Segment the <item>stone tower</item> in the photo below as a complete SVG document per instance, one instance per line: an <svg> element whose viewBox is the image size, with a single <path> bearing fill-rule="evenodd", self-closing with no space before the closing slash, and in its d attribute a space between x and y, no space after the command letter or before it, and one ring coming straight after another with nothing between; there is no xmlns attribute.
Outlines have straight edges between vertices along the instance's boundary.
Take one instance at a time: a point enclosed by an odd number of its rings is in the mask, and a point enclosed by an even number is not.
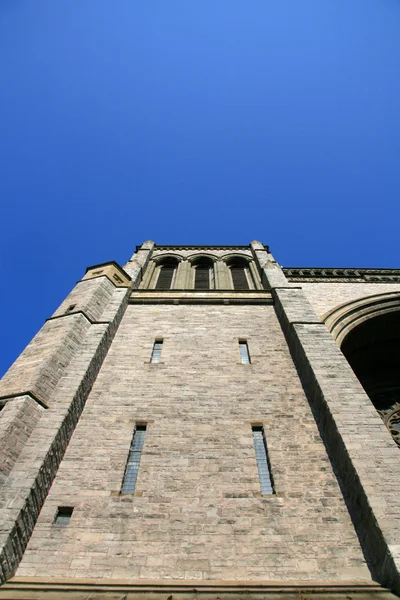
<svg viewBox="0 0 400 600"><path fill-rule="evenodd" d="M294 597L310 593L319 598L381 598L400 591L400 457L398 447L400 412L400 270L281 268L264 245L256 241L247 246L158 246L152 242L142 244L123 268L114 262L92 266L0 381L1 578L0 599L68 598L77 599L179 598Z"/></svg>

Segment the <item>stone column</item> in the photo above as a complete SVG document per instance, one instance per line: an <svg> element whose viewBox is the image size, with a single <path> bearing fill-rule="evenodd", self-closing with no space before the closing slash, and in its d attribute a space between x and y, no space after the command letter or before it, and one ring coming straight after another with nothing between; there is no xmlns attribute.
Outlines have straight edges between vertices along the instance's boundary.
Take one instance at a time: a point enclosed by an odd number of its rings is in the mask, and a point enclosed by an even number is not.
<svg viewBox="0 0 400 600"><path fill-rule="evenodd" d="M150 260L145 270L144 275L141 282L139 287L142 289L151 289L151 283L155 269L156 269L156 263L152 260Z"/></svg>
<svg viewBox="0 0 400 600"><path fill-rule="evenodd" d="M188 284L188 278L190 271L191 266L188 260L181 260L178 265L176 277L174 287L176 289L186 289L191 286Z"/></svg>
<svg viewBox="0 0 400 600"><path fill-rule="evenodd" d="M254 289L262 289L262 285L261 280L255 261L251 261L249 264L249 267L251 274L252 279L254 283Z"/></svg>
<svg viewBox="0 0 400 600"><path fill-rule="evenodd" d="M225 262L221 260L215 262L215 289L221 289L225 290L232 289L232 283L231 285L229 270Z"/></svg>
<svg viewBox="0 0 400 600"><path fill-rule="evenodd" d="M343 487L344 496L359 534L360 540L372 563L373 576L383 585L400 592L400 501L397 486L400 479L400 460L399 451L378 414L325 325L319 319L299 285L288 282L282 270L261 242L252 242L251 248L263 273L264 284L271 288L277 314L301 380L313 410L329 453Z"/></svg>
<svg viewBox="0 0 400 600"><path fill-rule="evenodd" d="M155 244L152 240L144 242L140 247L137 247L136 251L128 262L124 266L124 270L131 278L133 282L133 289L135 289L139 286L146 268L152 256Z"/></svg>

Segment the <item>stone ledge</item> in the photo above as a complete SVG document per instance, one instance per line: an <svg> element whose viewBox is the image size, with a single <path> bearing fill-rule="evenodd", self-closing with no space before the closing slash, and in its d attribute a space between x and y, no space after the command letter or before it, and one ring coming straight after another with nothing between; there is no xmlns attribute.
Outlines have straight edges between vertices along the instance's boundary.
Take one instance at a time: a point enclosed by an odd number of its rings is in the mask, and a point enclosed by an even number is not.
<svg viewBox="0 0 400 600"><path fill-rule="evenodd" d="M28 396L34 401L38 404L47 409L51 406L43 400L39 398L36 394L31 391L22 391L24 392L20 392L2 395L0 397L0 404L2 404L6 402L11 399L19 398L24 396Z"/></svg>
<svg viewBox="0 0 400 600"><path fill-rule="evenodd" d="M91 324L103 324L108 325L111 323L108 321L98 321L94 320L87 315L85 313L83 310L75 310L77 311L73 311L66 313L53 316L46 319L46 322L58 319L69 317L75 315L80 314L85 317L86 320Z"/></svg>
<svg viewBox="0 0 400 600"><path fill-rule="evenodd" d="M271 292L262 290L245 290L241 291L225 290L206 290L202 291L196 290L135 290L130 296L129 303L170 304L273 304L273 300Z"/></svg>
<svg viewBox="0 0 400 600"><path fill-rule="evenodd" d="M200 596L206 600L224 599L229 600L245 595L247 600L254 599L276 598L288 600L304 599L312 595L313 600L351 600L355 598L362 600L395 600L395 596L388 590L373 582L361 581L328 582L284 581L244 581L168 580L100 579L63 579L16 577L0 588L0 600L36 600L47 598L54 600L108 600L135 600L139 598L143 600L171 599L192 600Z"/></svg>

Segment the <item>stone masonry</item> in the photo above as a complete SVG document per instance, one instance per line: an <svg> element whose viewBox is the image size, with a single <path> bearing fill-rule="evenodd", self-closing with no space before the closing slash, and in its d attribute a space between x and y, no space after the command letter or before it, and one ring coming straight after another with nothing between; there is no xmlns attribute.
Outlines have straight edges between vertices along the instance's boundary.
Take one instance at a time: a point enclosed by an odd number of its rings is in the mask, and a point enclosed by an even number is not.
<svg viewBox="0 0 400 600"><path fill-rule="evenodd" d="M91 577L102 578L252 580L369 579L369 573L330 463L296 373L272 306L148 306L129 306L86 404L17 574L18 576ZM136 421L149 423L135 497L119 495L133 427ZM253 422L264 422L277 495L261 498L251 430ZM61 530L52 523L58 505L75 506L69 527ZM247 338L253 364L243 366L239 361L238 338ZM162 363L149 364L153 340L163 336Z"/></svg>
<svg viewBox="0 0 400 600"><path fill-rule="evenodd" d="M323 315L340 304L386 292L400 293L400 279L388 282L350 281L310 281L310 272L291 282L264 245L256 241L246 247L174 247L145 242L122 269L114 262L91 267L0 382L2 409L0 413L0 500L1 504L0 555L3 580L12 578L0 591L0 598L36 598L45 593L61 598L136 598L136 591L182 590L191 585L224 598L230 589L298 595L307 586L327 598L329 593L386 597L382 585L400 592L400 506L395 485L400 474L398 449L325 324ZM147 426L135 493L120 494L134 427ZM275 493L262 496L251 426L264 426ZM214 262L211 289L194 289L195 269L204 256ZM164 264L176 264L171 289L157 290L157 279ZM230 272L232 266L245 269L249 290L235 290ZM54 521L60 506L74 509L69 523L62 528ZM252 364L240 363L239 341L246 340ZM161 362L150 363L153 343L162 339Z"/></svg>

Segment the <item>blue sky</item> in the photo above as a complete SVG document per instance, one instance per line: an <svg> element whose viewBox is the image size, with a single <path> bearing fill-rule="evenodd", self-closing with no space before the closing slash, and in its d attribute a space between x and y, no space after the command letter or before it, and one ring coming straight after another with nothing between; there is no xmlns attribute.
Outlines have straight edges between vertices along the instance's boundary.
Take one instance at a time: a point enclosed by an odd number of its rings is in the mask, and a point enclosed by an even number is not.
<svg viewBox="0 0 400 600"><path fill-rule="evenodd" d="M255 238L269 244L278 261L285 266L346 266L399 267L398 253L400 122L400 3L396 0L24 0L0 0L0 193L2 212L0 241L2 338L0 353L0 374L12 362L89 266L113 259L124 264L137 244L150 238L161 244L246 244Z"/></svg>

